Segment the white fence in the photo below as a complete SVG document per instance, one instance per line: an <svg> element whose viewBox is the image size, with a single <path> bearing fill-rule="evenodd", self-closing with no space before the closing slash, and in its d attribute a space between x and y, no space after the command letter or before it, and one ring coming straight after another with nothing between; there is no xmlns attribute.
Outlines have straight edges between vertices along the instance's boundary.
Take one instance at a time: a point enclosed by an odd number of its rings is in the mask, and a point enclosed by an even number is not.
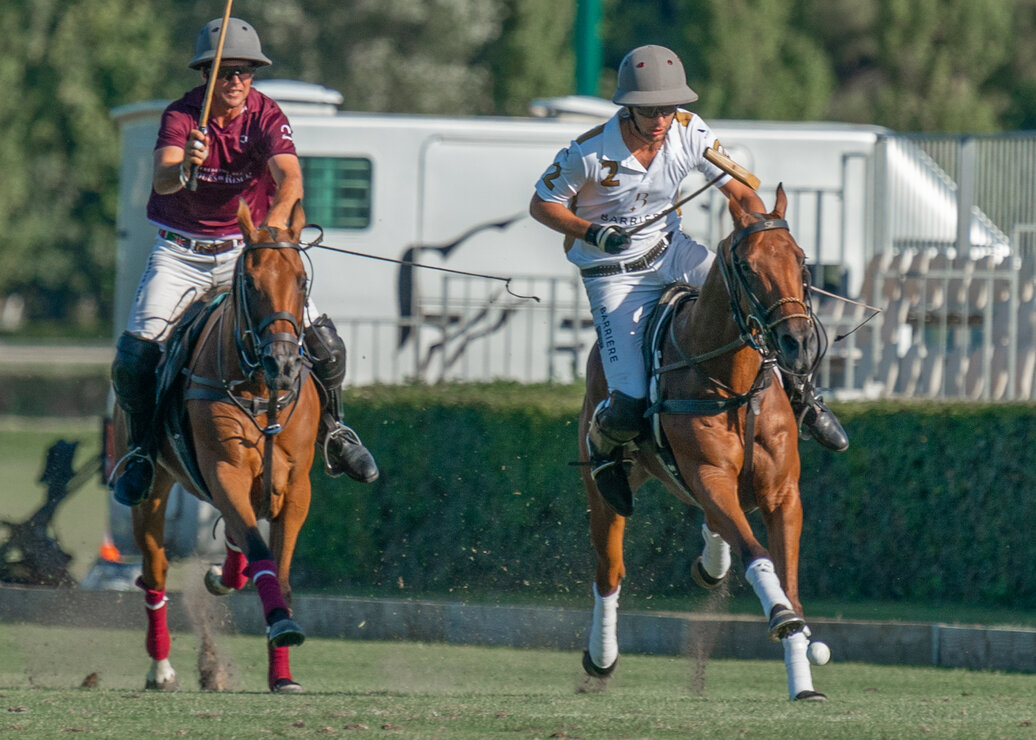
<svg viewBox="0 0 1036 740"><path fill-rule="evenodd" d="M915 397L1006 400L1035 398L1036 344L1036 134L981 137L928 137L889 135L882 138L872 155L843 160L839 185L815 189L789 187L788 219L800 244L814 264L817 285L883 310L860 328L871 310L831 299L820 300L818 310L832 341L817 382L838 397ZM339 322L351 352L348 382L355 384L509 379L521 382L570 382L582 377L586 354L595 338L585 297L574 268L570 277L513 279L512 293L540 298L539 302L511 294L498 282L446 275L434 300L416 301L411 314L398 320ZM699 207L710 214L707 239L717 239L730 229L724 206L714 195ZM863 255L847 253L846 244L863 245ZM853 275L849 264L865 265ZM858 186L864 169L867 188Z"/></svg>

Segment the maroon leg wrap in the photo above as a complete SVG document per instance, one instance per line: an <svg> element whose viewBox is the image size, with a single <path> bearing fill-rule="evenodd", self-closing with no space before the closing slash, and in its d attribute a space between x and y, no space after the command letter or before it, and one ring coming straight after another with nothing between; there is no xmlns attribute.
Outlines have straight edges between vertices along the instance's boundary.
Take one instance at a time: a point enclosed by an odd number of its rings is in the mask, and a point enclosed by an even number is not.
<svg viewBox="0 0 1036 740"><path fill-rule="evenodd" d="M250 563L245 569L244 574L253 579L264 609L264 615L269 615L274 610L279 608L291 612L282 594L277 576L277 566L272 560L263 560Z"/></svg>

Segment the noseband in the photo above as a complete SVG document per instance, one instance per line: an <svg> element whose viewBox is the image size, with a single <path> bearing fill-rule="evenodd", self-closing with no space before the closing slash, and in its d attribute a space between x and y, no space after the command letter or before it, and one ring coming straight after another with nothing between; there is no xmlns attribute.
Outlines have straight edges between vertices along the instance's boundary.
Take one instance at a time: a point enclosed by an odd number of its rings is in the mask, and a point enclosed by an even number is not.
<svg viewBox="0 0 1036 740"><path fill-rule="evenodd" d="M803 266L802 273L803 298L791 296L782 297L768 307L754 294L748 283L749 270L743 262L736 257L736 248L750 235L758 232L779 229L790 230L786 220L764 218L745 227L727 239L729 257L725 257L721 248L718 255L719 267L729 295L732 316L738 329L741 340L748 346L760 353L764 358L776 360L783 370L788 370L781 361L780 345L774 331L777 326L786 321L798 318L806 319L810 329L820 337L820 325L815 319L810 302L809 272ZM783 307L790 305L801 307L800 311L778 313ZM743 310L743 297L750 307L747 314ZM822 356L822 351L814 362L814 368Z"/></svg>
<svg viewBox="0 0 1036 740"><path fill-rule="evenodd" d="M234 339L242 369L252 380L262 367L262 358L273 345L279 342L287 343L295 346L298 352L302 353L303 330L300 322L292 312L278 311L264 317L260 323L256 326L248 306L243 265L246 252L257 249L293 249L297 251L301 249L300 243L283 241L247 243L239 256L234 278L235 308L235 318ZM293 333L276 332L264 337L263 335L275 321L288 321L294 329Z"/></svg>

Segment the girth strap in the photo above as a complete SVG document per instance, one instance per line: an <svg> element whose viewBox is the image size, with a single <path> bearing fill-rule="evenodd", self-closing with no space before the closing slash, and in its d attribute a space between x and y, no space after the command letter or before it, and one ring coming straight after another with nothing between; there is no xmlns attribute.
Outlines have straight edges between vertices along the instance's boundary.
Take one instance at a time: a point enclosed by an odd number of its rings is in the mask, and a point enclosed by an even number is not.
<svg viewBox="0 0 1036 740"><path fill-rule="evenodd" d="M650 406L645 412L644 418L649 418L657 413L709 416L717 415L732 410L737 409L747 404L751 396L746 394L722 399L663 399Z"/></svg>

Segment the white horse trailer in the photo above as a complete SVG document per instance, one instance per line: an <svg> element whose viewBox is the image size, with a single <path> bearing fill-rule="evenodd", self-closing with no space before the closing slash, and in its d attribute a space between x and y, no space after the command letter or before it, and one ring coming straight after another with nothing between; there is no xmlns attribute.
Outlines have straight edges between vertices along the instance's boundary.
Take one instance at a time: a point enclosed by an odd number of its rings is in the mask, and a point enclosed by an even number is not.
<svg viewBox="0 0 1036 740"><path fill-rule="evenodd" d="M308 83L272 80L256 86L282 103L292 122L305 176L307 220L323 227L323 244L352 254L312 248L315 302L335 320L350 350L348 383L495 379L565 382L578 377L593 333L577 273L565 260L561 236L532 221L527 210L535 182L560 148L613 113L614 105L598 99L570 98L535 102L541 117L511 118L372 114L338 111L339 93ZM776 185L782 181L790 199L789 215L796 237L829 286L851 291L858 286L872 237L869 216L875 146L887 132L879 127L843 124L715 121L713 127L733 157L761 177L763 202L772 204ZM123 136L118 226L115 333L120 332L155 231L144 218L151 177L151 153L164 100L117 108L113 113ZM714 189L684 207L684 230L711 247L731 228L723 195ZM471 273L512 278L511 282L398 265L392 259ZM684 184L685 193L702 185L705 180L696 173Z"/></svg>

